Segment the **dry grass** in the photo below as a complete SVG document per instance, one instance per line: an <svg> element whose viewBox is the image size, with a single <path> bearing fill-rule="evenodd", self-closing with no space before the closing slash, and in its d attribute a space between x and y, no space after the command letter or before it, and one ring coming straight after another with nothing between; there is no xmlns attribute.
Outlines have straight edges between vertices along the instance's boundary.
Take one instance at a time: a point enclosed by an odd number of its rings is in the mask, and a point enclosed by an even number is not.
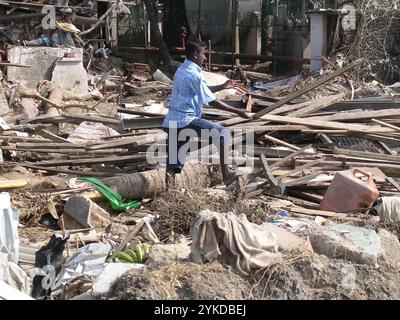
<svg viewBox="0 0 400 320"><path fill-rule="evenodd" d="M299 252L284 256L279 262L273 264L266 268L256 271L250 276L251 280L250 281L255 284L251 287L249 299L266 299L268 295L268 290L269 286L273 285L276 276L278 272L281 268L289 266L293 264L297 261L310 255L312 253L306 252Z"/></svg>
<svg viewBox="0 0 400 320"><path fill-rule="evenodd" d="M148 209L158 214L159 216L155 225L154 230L161 240L167 238L172 234L188 234L190 230L193 221L195 217L201 210L206 209L219 212L224 212L231 211L233 204L231 201L225 202L217 199L213 199L208 193L202 190L186 190L182 192L181 190L171 190L155 198Z"/></svg>
<svg viewBox="0 0 400 320"><path fill-rule="evenodd" d="M367 62L351 72L362 81L367 81L376 80L382 83L388 83L398 80L400 63L397 52L398 48L400 17L400 12L393 7L397 1L391 0L359 0L358 10L362 13L357 21L357 31L353 40L347 45L339 47L338 37L340 21L339 21L336 33L336 51L342 52L350 61L360 58L364 58Z"/></svg>
<svg viewBox="0 0 400 320"><path fill-rule="evenodd" d="M235 202L233 195L228 199L214 195L202 189L183 190L172 190L155 198L146 209L155 212L159 217L155 225L154 230L161 240L168 238L172 235L177 234L181 234L185 235L189 234L191 226L197 214L202 210L208 209L212 211L221 213L232 212L239 214L245 214L250 222L258 224L265 222L270 210L267 203L261 201L253 202L246 200Z"/></svg>
<svg viewBox="0 0 400 320"><path fill-rule="evenodd" d="M40 220L43 215L49 213L48 207L50 203L58 204L62 202L57 197L51 196L47 194L41 194L33 193L29 190L25 190L21 192L15 192L11 193L11 198L13 207L19 209L20 215L20 220L28 225L34 225L38 224Z"/></svg>

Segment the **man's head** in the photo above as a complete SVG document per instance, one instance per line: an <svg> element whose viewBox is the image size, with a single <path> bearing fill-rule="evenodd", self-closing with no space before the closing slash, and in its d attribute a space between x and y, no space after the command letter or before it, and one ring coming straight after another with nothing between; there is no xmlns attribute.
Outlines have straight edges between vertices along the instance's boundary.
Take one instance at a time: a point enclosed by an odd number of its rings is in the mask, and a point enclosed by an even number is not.
<svg viewBox="0 0 400 320"><path fill-rule="evenodd" d="M186 45L186 58L194 62L201 67L206 61L205 49L205 45L204 42L197 40L189 40Z"/></svg>

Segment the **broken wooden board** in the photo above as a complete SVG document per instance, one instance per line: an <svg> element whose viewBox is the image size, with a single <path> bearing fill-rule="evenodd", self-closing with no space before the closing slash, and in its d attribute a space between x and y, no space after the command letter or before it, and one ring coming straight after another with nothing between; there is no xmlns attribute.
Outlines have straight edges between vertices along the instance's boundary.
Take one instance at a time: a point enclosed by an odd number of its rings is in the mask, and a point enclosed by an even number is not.
<svg viewBox="0 0 400 320"><path fill-rule="evenodd" d="M303 95L324 84L329 81L361 64L364 62L364 59L360 59L356 61L345 66L344 67L326 75L319 79L313 82L304 88L289 95L273 105L257 113L253 118L257 119L263 116L289 102Z"/></svg>
<svg viewBox="0 0 400 320"><path fill-rule="evenodd" d="M267 180L272 193L279 194L280 194L280 188L279 184L276 180L274 176L266 158L262 153L260 156L260 159L262 167L263 173L264 171L264 176Z"/></svg>
<svg viewBox="0 0 400 320"><path fill-rule="evenodd" d="M323 109L328 107L337 102L343 100L344 96L345 98L345 93L340 93L340 94L332 96L325 97L317 100L316 101L312 101L310 105L293 112L287 114L287 116L298 117L304 117L312 113Z"/></svg>
<svg viewBox="0 0 400 320"><path fill-rule="evenodd" d="M364 111L346 112L340 113L333 115L328 116L312 117L306 118L309 119L323 121L352 121L356 122L362 120L367 120L375 118L400 117L400 109L384 109L386 110L372 111Z"/></svg>
<svg viewBox="0 0 400 320"><path fill-rule="evenodd" d="M348 124L337 122L329 121L325 121L303 118L296 118L283 116L269 115L263 115L262 119L275 122L282 123L288 123L300 125L304 125L310 127L316 127L326 129L343 130L347 130L356 132L367 133L392 133L395 131L390 128L386 128L375 126L371 126L356 124Z"/></svg>
<svg viewBox="0 0 400 320"><path fill-rule="evenodd" d="M290 161L295 157L301 154L302 154L308 149L312 148L312 145L308 145L295 152L288 156L283 159L280 160L276 162L271 165L271 168L278 168L281 166L286 164Z"/></svg>

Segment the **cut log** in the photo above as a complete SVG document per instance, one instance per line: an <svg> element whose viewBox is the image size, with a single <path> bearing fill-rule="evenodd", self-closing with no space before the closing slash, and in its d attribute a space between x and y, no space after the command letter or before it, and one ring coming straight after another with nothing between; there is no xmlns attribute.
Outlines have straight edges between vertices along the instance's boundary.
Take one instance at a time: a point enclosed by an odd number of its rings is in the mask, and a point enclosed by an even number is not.
<svg viewBox="0 0 400 320"><path fill-rule="evenodd" d="M165 169L161 170L155 170L142 172L102 179L103 182L117 192L124 198L130 200L135 200L149 198L153 198L156 194L161 194L166 191L165 173ZM206 188L211 186L212 182L212 176L210 172L210 168L201 164L197 164L187 163L182 173L176 175L176 184L178 189L185 188L189 189L196 188Z"/></svg>

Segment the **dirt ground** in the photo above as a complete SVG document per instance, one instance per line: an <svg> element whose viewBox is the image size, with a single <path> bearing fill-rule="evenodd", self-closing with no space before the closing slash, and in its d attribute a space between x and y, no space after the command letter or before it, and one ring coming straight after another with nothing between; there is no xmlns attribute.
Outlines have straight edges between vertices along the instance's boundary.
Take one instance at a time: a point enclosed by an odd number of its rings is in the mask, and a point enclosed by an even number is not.
<svg viewBox="0 0 400 320"><path fill-rule="evenodd" d="M187 264L174 264L155 270L147 269L143 272L131 272L126 274L115 283L105 299L118 300L125 300L136 299L141 300L156 299L167 300L171 299L184 300L219 300L223 299L246 300L250 299L259 300L363 300L369 299L376 300L391 300L400 298L400 276L397 271L387 266L376 268L363 265L356 265L340 260L331 260L324 256L310 254L269 268L246 277L237 274L232 269L217 262L205 265Z"/></svg>

